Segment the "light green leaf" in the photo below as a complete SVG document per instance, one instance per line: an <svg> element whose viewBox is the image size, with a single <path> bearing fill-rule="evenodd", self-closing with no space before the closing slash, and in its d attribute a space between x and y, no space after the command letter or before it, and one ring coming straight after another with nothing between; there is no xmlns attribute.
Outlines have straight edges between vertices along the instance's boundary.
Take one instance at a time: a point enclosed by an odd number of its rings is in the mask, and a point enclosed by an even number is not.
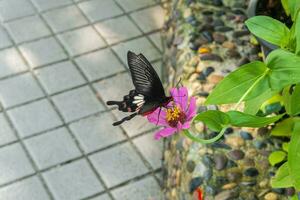
<svg viewBox="0 0 300 200"><path fill-rule="evenodd" d="M241 98L247 91L255 82L255 81L263 76L267 69L265 64L263 62L255 61L256 62L249 63L242 66L224 78L213 90L206 100L205 104L220 104L233 103L238 102ZM252 98L256 97L267 90L268 90L269 86L268 81L266 77L260 81L253 89L245 99L246 100L252 99Z"/></svg>
<svg viewBox="0 0 300 200"><path fill-rule="evenodd" d="M273 90L278 91L282 89L288 85L293 84L300 82L300 57L295 55L295 54L289 52L281 49L276 49L271 52L266 59L267 67L270 68L268 75L270 86Z"/></svg>
<svg viewBox="0 0 300 200"><path fill-rule="evenodd" d="M290 14L290 12L288 2L290 0L281 0L281 3L285 11L285 12L287 15L288 17Z"/></svg>
<svg viewBox="0 0 300 200"><path fill-rule="evenodd" d="M287 152L288 152L289 143L288 142L284 142L282 145L282 149Z"/></svg>
<svg viewBox="0 0 300 200"><path fill-rule="evenodd" d="M292 20L295 21L296 19L297 14L300 7L300 3L299 0L290 0L288 1L289 9L291 16Z"/></svg>
<svg viewBox="0 0 300 200"><path fill-rule="evenodd" d="M298 197L298 195L296 193L293 197L292 195L292 199L291 197L290 200L299 200Z"/></svg>
<svg viewBox="0 0 300 200"><path fill-rule="evenodd" d="M241 127L262 127L275 122L279 120L282 116L283 115L280 115L272 117L261 117L253 115L246 114L238 111L229 111L227 113L230 119L230 124L234 126Z"/></svg>
<svg viewBox="0 0 300 200"><path fill-rule="evenodd" d="M275 151L271 153L268 158L271 165L273 166L285 160L286 156L286 153L282 151Z"/></svg>
<svg viewBox="0 0 300 200"><path fill-rule="evenodd" d="M276 124L276 125L271 131L271 135L276 136L290 136L292 132L294 124L294 119L292 118L288 118L284 120Z"/></svg>
<svg viewBox="0 0 300 200"><path fill-rule="evenodd" d="M194 118L194 122L202 121L203 122L208 126L208 128L214 131L220 131L223 127L229 123L229 119L228 115L220 111L214 110L210 110L197 114Z"/></svg>
<svg viewBox="0 0 300 200"><path fill-rule="evenodd" d="M281 22L268 16L256 16L247 20L245 23L249 30L256 36L268 42L278 46L280 47L284 47L288 45L289 37L289 30L287 26Z"/></svg>
<svg viewBox="0 0 300 200"><path fill-rule="evenodd" d="M293 37L289 40L295 40L296 42L296 54L299 55L300 53L300 11L297 16L297 18L293 25L294 29L294 32L292 36L290 37Z"/></svg>
<svg viewBox="0 0 300 200"><path fill-rule="evenodd" d="M252 99L245 101L244 113L254 115L257 113L263 103L269 99L277 93L279 92L274 91L270 90L272 89L268 89L260 95Z"/></svg>
<svg viewBox="0 0 300 200"><path fill-rule="evenodd" d="M286 162L277 170L276 175L275 177L271 179L271 184L273 188L281 188L292 187L293 185L291 176L289 172L289 170L288 163Z"/></svg>
<svg viewBox="0 0 300 200"><path fill-rule="evenodd" d="M293 89L292 94L290 94L291 87L287 87L283 90L284 104L286 111L288 114L294 116L300 114L300 102L299 104L300 98L300 84L297 84Z"/></svg>
<svg viewBox="0 0 300 200"><path fill-rule="evenodd" d="M300 122L298 122L294 124L294 127L291 138L288 151L288 166L290 174L291 175L294 187L298 190L300 190L300 147Z"/></svg>

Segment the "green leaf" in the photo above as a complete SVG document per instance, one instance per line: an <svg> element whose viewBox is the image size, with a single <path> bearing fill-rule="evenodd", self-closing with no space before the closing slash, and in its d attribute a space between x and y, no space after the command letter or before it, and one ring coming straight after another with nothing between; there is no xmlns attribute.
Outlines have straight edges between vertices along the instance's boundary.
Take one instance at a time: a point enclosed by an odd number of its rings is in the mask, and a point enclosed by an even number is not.
<svg viewBox="0 0 300 200"><path fill-rule="evenodd" d="M262 127L275 122L281 118L283 116L281 115L280 115L272 117L260 117L253 115L246 114L238 111L229 111L227 113L230 119L230 124L234 126L241 127Z"/></svg>
<svg viewBox="0 0 300 200"><path fill-rule="evenodd" d="M256 16L249 19L245 22L249 30L256 36L271 43L280 47L284 47L288 45L289 37L289 30L287 26L281 22L268 16Z"/></svg>
<svg viewBox="0 0 300 200"><path fill-rule="evenodd" d="M297 84L293 89L292 94L290 94L291 87L286 87L283 91L284 103L286 111L288 114L294 116L300 114L300 102L299 104L300 96L300 84Z"/></svg>
<svg viewBox="0 0 300 200"><path fill-rule="evenodd" d="M300 13L298 13L297 18L294 24L293 23L294 28L294 32L296 32L290 37L294 37L291 39L289 40L291 40L295 39L296 41L296 54L299 55L300 53Z"/></svg>
<svg viewBox="0 0 300 200"><path fill-rule="evenodd" d="M276 125L271 131L271 135L276 136L290 136L292 132L294 124L294 119L292 118L288 118L284 120L276 124Z"/></svg>
<svg viewBox="0 0 300 200"><path fill-rule="evenodd" d="M281 0L281 3L285 11L285 12L287 15L288 17L290 14L290 12L288 2L290 0Z"/></svg>
<svg viewBox="0 0 300 200"><path fill-rule="evenodd" d="M286 153L282 151L275 151L271 153L268 158L271 165L273 166L285 160L286 156Z"/></svg>
<svg viewBox="0 0 300 200"><path fill-rule="evenodd" d="M206 100L205 104L220 104L233 103L238 102L241 98L254 83L258 79L263 76L267 69L265 64L262 62L257 61L250 63L246 64L240 67L236 70L225 77L213 90ZM246 100L253 98L258 96L269 88L269 86L267 78L263 78L257 85L253 90L253 91L249 93L245 99Z"/></svg>
<svg viewBox="0 0 300 200"><path fill-rule="evenodd" d="M281 49L276 49L271 52L266 59L267 67L270 68L268 75L270 86L273 90L278 91L282 89L288 85L293 84L300 82L300 57L295 55L295 54L289 52Z"/></svg>
<svg viewBox="0 0 300 200"><path fill-rule="evenodd" d="M282 145L282 149L287 152L288 152L289 143L288 142L284 142Z"/></svg>
<svg viewBox="0 0 300 200"><path fill-rule="evenodd" d="M205 123L208 127L210 129L214 131L220 131L224 126L228 124L230 120L229 119L228 115L220 111L214 110L209 110L198 114L194 117L194 121L196 122L201 121Z"/></svg>
<svg viewBox="0 0 300 200"><path fill-rule="evenodd" d="M293 185L291 176L289 172L289 170L288 163L286 162L277 170L276 175L275 177L271 179L271 184L273 188L281 188L292 187Z"/></svg>
<svg viewBox="0 0 300 200"><path fill-rule="evenodd" d="M300 3L299 0L290 0L288 1L289 7L289 8L292 20L295 21L296 19L297 14L300 7Z"/></svg>
<svg viewBox="0 0 300 200"><path fill-rule="evenodd" d="M300 122L296 122L298 123L295 123L291 138L288 151L288 165L290 173L291 176L293 181L294 187L298 190L300 190L300 163L299 165L300 159Z"/></svg>
<svg viewBox="0 0 300 200"><path fill-rule="evenodd" d="M263 103L269 99L277 93L279 92L274 91L270 90L272 89L268 89L260 95L252 99L245 101L244 113L254 115L257 113Z"/></svg>
<svg viewBox="0 0 300 200"><path fill-rule="evenodd" d="M296 194L293 196L292 197L290 200L299 200L298 197L298 195Z"/></svg>

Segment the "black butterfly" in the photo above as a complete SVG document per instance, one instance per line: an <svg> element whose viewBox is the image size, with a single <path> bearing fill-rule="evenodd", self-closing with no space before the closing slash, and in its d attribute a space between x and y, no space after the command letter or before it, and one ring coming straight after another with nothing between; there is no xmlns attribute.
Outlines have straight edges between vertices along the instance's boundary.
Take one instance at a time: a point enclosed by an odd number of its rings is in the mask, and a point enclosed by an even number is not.
<svg viewBox="0 0 300 200"><path fill-rule="evenodd" d="M119 110L125 112L132 112L134 113L112 124L115 126L119 125L124 122L131 119L137 115L141 115L145 116L155 111L159 107L165 107L172 99L172 97L167 97L165 94L162 83L154 69L148 60L141 54L137 55L129 50L127 56L128 65L130 70L133 83L135 87L135 90L130 90L129 94L123 97L123 101L107 101L107 105L117 105Z"/></svg>

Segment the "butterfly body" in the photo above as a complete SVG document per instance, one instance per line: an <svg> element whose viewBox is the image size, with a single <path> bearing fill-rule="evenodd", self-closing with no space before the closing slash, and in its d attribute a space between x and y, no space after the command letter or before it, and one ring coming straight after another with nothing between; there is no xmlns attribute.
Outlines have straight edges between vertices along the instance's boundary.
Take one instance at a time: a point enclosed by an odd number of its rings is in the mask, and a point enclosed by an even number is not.
<svg viewBox="0 0 300 200"><path fill-rule="evenodd" d="M113 124L114 125L118 125L122 123L127 120L131 119L137 115L141 115L145 116L155 111L159 107L166 107L169 102L172 101L172 97L168 97L166 96L161 82L157 74L152 66L146 58L141 54L137 55L129 51L127 55L128 64L131 74L132 79L135 89L130 91L129 94L124 96L122 101L108 101L106 105L117 105L119 110L125 112L132 112L134 113Z"/></svg>

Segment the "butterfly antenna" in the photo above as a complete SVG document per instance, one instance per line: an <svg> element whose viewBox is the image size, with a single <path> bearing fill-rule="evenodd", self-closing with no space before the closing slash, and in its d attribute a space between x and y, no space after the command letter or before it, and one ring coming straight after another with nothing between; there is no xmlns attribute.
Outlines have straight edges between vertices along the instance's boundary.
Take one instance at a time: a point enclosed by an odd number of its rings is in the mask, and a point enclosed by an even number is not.
<svg viewBox="0 0 300 200"><path fill-rule="evenodd" d="M130 115L125 117L119 121L113 123L113 126L117 126L121 124L126 121L130 120L137 115L138 115L138 113L134 113Z"/></svg>
<svg viewBox="0 0 300 200"><path fill-rule="evenodd" d="M182 86L181 81L182 80L180 76L178 83L177 81L177 83L175 87L177 88L179 84Z"/></svg>

